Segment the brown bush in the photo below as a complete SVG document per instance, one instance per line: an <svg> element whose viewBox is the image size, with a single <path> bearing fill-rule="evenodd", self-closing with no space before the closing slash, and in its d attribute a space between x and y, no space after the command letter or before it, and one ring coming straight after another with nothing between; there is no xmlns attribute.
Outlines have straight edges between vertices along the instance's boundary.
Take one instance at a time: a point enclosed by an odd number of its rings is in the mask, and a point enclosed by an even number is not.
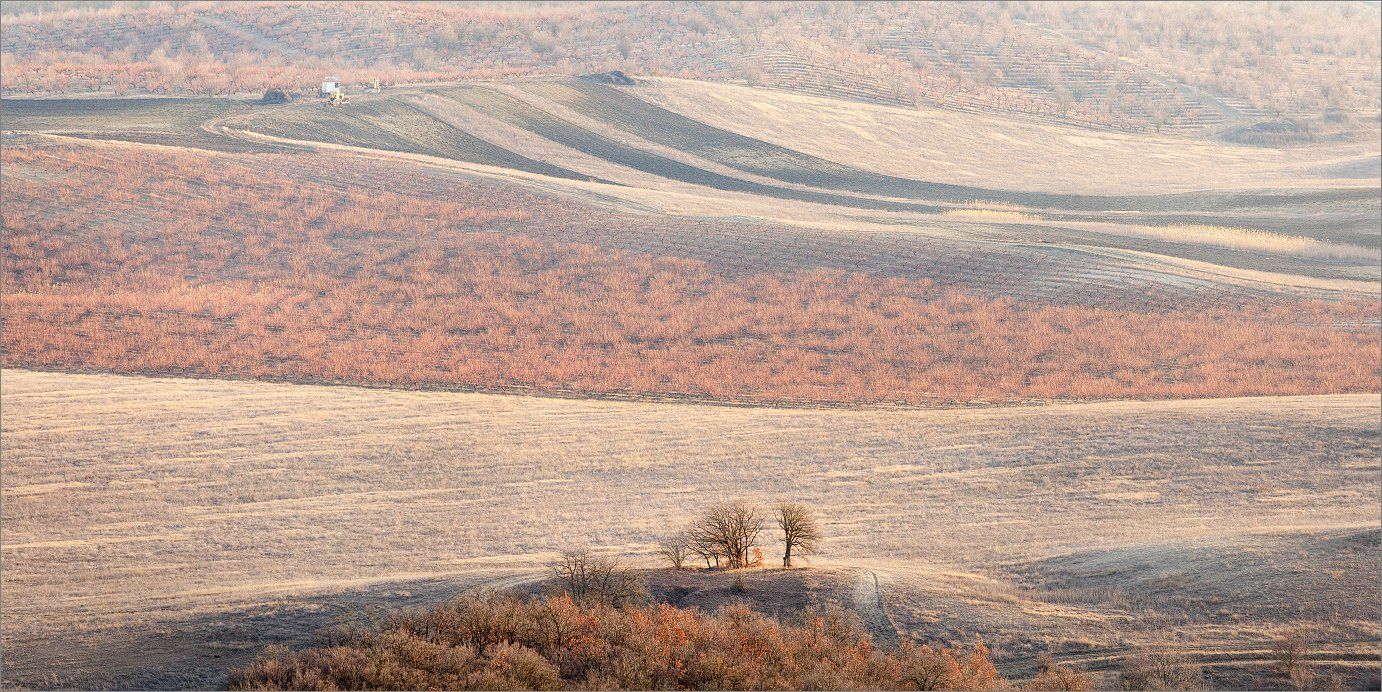
<svg viewBox="0 0 1382 692"><path fill-rule="evenodd" d="M664 605L618 608L592 602L581 604L566 596L531 601L507 595L483 594L463 597L426 613L397 616L386 626L338 644L296 652L273 646L247 667L230 674L231 689L945 689L972 690L995 689L1002 684L983 646L961 653L909 645L892 652L876 650L859 624L846 613L807 614L800 626L785 625L739 606L711 615Z"/></svg>

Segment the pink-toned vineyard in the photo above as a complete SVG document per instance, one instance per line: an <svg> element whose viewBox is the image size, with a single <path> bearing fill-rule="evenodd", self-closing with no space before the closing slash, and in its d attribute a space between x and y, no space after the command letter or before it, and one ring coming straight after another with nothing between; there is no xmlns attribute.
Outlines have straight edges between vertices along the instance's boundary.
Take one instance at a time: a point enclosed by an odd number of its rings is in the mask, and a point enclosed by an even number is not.
<svg viewBox="0 0 1382 692"><path fill-rule="evenodd" d="M269 178L248 163L256 156L106 148L16 146L4 150L4 365L16 367L243 377L406 386L674 396L761 401L944 403L977 399L1234 396L1378 391L1379 340L1375 331L1336 327L1371 320L1376 305L1365 303L1242 304L1188 313L1016 302L914 280L819 269L724 275L704 262L528 237L531 212L482 187L460 184L443 200Z"/></svg>

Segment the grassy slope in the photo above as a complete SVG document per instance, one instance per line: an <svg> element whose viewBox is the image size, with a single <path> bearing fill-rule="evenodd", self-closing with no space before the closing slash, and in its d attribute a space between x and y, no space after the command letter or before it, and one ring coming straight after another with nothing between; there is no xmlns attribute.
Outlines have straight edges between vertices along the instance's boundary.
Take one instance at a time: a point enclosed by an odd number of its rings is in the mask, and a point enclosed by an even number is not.
<svg viewBox="0 0 1382 692"><path fill-rule="evenodd" d="M958 638L977 632L1002 642L1001 656L1022 665L1027 631L1051 637L1073 656L1080 641L1107 644L1160 637L1142 622L1175 622L1195 646L1249 648L1297 612L1223 603L1248 618L1237 624L1183 620L1202 605L1135 616L1115 597L1082 602L1053 591L1092 557L1056 569L1050 559L1092 551L1128 550L1141 561L1119 587L1134 594L1162 573L1186 573L1191 582L1216 578L1222 563L1139 546L1178 542L1234 545L1218 555L1270 555L1234 572L1249 591L1309 590L1308 596L1343 604L1347 617L1329 625L1342 647L1358 629L1377 626L1369 590L1328 542L1339 532L1377 525L1378 440L1376 395L1084 405L909 413L805 411L587 402L533 398L5 371L4 376L4 495L7 680L38 682L48 673L74 674L109 665L108 653L80 653L117 627L166 628L182 651L209 669L255 645L254 609L281 600L284 613L324 607L317 599L411 602L464 584L530 571L555 550L579 542L646 556L658 536L722 493L764 503L789 495L820 506L831 540L816 564L876 570L897 627ZM45 655L57 644L73 646L72 661ZM1291 575L1301 569L1320 570L1307 585Z"/></svg>

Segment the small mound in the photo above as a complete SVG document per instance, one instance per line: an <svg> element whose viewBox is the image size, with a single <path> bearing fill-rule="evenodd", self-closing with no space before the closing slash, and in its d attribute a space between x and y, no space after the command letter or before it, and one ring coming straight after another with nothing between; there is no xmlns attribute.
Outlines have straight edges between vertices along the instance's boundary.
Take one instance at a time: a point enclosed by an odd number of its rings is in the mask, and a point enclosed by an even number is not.
<svg viewBox="0 0 1382 692"><path fill-rule="evenodd" d="M638 81L628 76L620 70L614 70L583 76L579 78L584 81L603 84L629 86L636 85Z"/></svg>
<svg viewBox="0 0 1382 692"><path fill-rule="evenodd" d="M1231 143L1265 146L1280 146L1312 142L1307 124L1295 119L1281 118L1272 120L1257 122L1233 128L1222 133L1221 139Z"/></svg>

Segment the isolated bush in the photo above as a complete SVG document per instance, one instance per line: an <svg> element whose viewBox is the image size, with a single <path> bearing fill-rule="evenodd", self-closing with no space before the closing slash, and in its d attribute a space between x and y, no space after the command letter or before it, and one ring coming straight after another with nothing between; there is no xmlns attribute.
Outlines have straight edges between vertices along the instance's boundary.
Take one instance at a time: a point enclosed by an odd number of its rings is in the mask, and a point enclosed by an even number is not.
<svg viewBox="0 0 1382 692"><path fill-rule="evenodd" d="M1276 663L1277 672L1287 679L1292 688L1299 690L1330 690L1351 689L1350 685L1337 671L1321 672L1310 664L1310 643L1307 632L1304 628L1298 627L1287 631L1273 642L1272 655Z"/></svg>
<svg viewBox="0 0 1382 692"><path fill-rule="evenodd" d="M673 568L678 570L682 569L687 558L691 553L690 540L685 532L679 532L664 539L658 546L658 553L668 561Z"/></svg>
<svg viewBox="0 0 1382 692"><path fill-rule="evenodd" d="M1034 678L1023 685L1023 690L1038 691L1057 691L1080 692L1096 689L1096 684L1093 678L1089 673L1075 669L1067 665L1056 663L1049 655L1043 654L1038 660L1037 666L1038 672Z"/></svg>
<svg viewBox="0 0 1382 692"><path fill-rule="evenodd" d="M1120 678L1121 689L1130 690L1207 690L1200 667L1191 665L1182 655L1163 651L1149 651L1135 654L1124 660Z"/></svg>
<svg viewBox="0 0 1382 692"><path fill-rule="evenodd" d="M566 595L531 600L511 595L479 594L464 596L428 612L398 616L384 626L351 642L296 652L272 646L246 667L230 674L231 689L778 689L994 689L1001 685L984 646L960 653L908 645L892 652L876 650L855 617L836 609L804 616L802 625L786 625L738 605L712 615L663 605L618 608L593 601L579 603Z"/></svg>

